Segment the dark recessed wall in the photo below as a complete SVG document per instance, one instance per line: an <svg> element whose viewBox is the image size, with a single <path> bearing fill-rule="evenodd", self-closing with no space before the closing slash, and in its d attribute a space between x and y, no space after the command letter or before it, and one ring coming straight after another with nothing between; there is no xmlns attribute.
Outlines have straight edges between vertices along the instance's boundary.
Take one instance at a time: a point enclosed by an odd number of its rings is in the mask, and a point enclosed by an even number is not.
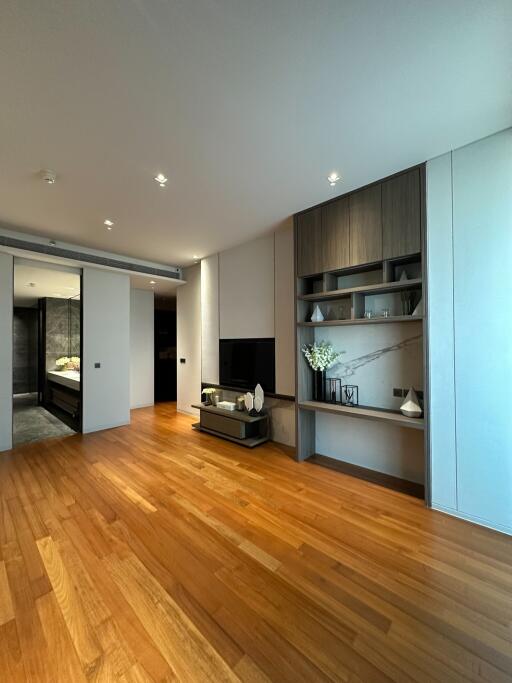
<svg viewBox="0 0 512 683"><path fill-rule="evenodd" d="M37 392L38 383L38 309L14 307L13 328L14 339L13 350L13 394Z"/></svg>

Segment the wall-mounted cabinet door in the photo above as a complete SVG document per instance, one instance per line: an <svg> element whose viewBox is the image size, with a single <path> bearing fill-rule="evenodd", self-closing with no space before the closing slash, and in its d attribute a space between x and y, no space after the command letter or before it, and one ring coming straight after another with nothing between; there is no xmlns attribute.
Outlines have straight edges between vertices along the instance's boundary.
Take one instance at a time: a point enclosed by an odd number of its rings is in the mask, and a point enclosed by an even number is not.
<svg viewBox="0 0 512 683"><path fill-rule="evenodd" d="M421 234L420 219L421 213L420 172L418 168L383 182L382 185L382 213L383 235L383 258L386 259L414 254L421 251Z"/></svg>
<svg viewBox="0 0 512 683"><path fill-rule="evenodd" d="M377 184L349 195L350 219L350 265L358 265L382 260L382 225L381 202L381 184Z"/></svg>
<svg viewBox="0 0 512 683"><path fill-rule="evenodd" d="M314 209L301 214L297 218L297 275L300 277L323 272L322 255L321 214L321 209Z"/></svg>
<svg viewBox="0 0 512 683"><path fill-rule="evenodd" d="M350 265L349 232L349 201L348 197L344 197L323 207L321 213L322 255L322 271L329 271L344 268Z"/></svg>

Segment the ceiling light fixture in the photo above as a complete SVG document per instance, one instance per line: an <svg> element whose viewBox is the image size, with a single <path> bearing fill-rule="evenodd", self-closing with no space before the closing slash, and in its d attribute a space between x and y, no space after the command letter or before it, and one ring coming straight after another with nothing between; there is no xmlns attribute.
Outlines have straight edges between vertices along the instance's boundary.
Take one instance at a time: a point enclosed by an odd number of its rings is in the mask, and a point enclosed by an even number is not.
<svg viewBox="0 0 512 683"><path fill-rule="evenodd" d="M30 283L26 283L26 286L31 288L35 288L36 287L36 283L32 282L28 282Z"/></svg>
<svg viewBox="0 0 512 683"><path fill-rule="evenodd" d="M168 179L164 174L160 173L153 178L159 184L161 188L165 188L167 183Z"/></svg>
<svg viewBox="0 0 512 683"><path fill-rule="evenodd" d="M150 285L155 285L156 284L154 280L151 280L150 283Z"/></svg>
<svg viewBox="0 0 512 683"><path fill-rule="evenodd" d="M50 170L46 169L40 172L41 179L46 183L51 185L56 183L56 173Z"/></svg>
<svg viewBox="0 0 512 683"><path fill-rule="evenodd" d="M341 180L340 176L335 172L331 172L327 177L328 182L331 187L334 187L339 180Z"/></svg>
<svg viewBox="0 0 512 683"><path fill-rule="evenodd" d="M114 225L113 221L109 220L110 219L105 219L104 221L104 225L106 226L108 230L111 230L113 225Z"/></svg>

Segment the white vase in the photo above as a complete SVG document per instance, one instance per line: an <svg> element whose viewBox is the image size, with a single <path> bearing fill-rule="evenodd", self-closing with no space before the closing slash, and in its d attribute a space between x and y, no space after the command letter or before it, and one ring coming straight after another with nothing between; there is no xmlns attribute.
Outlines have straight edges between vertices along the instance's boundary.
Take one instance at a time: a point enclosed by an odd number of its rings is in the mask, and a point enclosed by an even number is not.
<svg viewBox="0 0 512 683"><path fill-rule="evenodd" d="M400 408L402 414L408 417L421 417L422 411L415 389L411 387L405 399Z"/></svg>
<svg viewBox="0 0 512 683"><path fill-rule="evenodd" d="M311 321L314 322L320 322L324 320L324 317L318 305L316 305L316 306L311 317Z"/></svg>
<svg viewBox="0 0 512 683"><path fill-rule="evenodd" d="M255 400L254 406L258 411L263 407L264 401L264 392L260 384L258 383L255 388L254 396ZM261 406L259 410L258 410L256 404L256 400Z"/></svg>

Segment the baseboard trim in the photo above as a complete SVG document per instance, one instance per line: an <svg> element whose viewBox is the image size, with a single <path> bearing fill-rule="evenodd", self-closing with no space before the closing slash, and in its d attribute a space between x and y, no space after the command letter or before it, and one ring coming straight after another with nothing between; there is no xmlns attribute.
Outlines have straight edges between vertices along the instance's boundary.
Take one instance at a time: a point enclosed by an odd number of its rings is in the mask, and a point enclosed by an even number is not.
<svg viewBox="0 0 512 683"><path fill-rule="evenodd" d="M306 460L306 462L322 466L381 486L424 500L424 485L387 474L342 461L326 456L315 454Z"/></svg>
<svg viewBox="0 0 512 683"><path fill-rule="evenodd" d="M154 405L154 400L153 402L143 403L134 405L130 407L130 410L136 410L142 408L153 407Z"/></svg>
<svg viewBox="0 0 512 683"><path fill-rule="evenodd" d="M488 520L460 512L452 508L442 506L436 503L432 503L432 509L443 514L446 514L457 518L461 520L479 527L483 527L498 533L503 534L508 536L512 536L512 528L507 526L499 525L494 524Z"/></svg>
<svg viewBox="0 0 512 683"><path fill-rule="evenodd" d="M114 429L120 427L126 426L130 424L130 420L126 420L128 421L123 421L118 423L112 424L101 425L93 428L94 429L82 429L82 433L86 434L90 434L110 429Z"/></svg>

